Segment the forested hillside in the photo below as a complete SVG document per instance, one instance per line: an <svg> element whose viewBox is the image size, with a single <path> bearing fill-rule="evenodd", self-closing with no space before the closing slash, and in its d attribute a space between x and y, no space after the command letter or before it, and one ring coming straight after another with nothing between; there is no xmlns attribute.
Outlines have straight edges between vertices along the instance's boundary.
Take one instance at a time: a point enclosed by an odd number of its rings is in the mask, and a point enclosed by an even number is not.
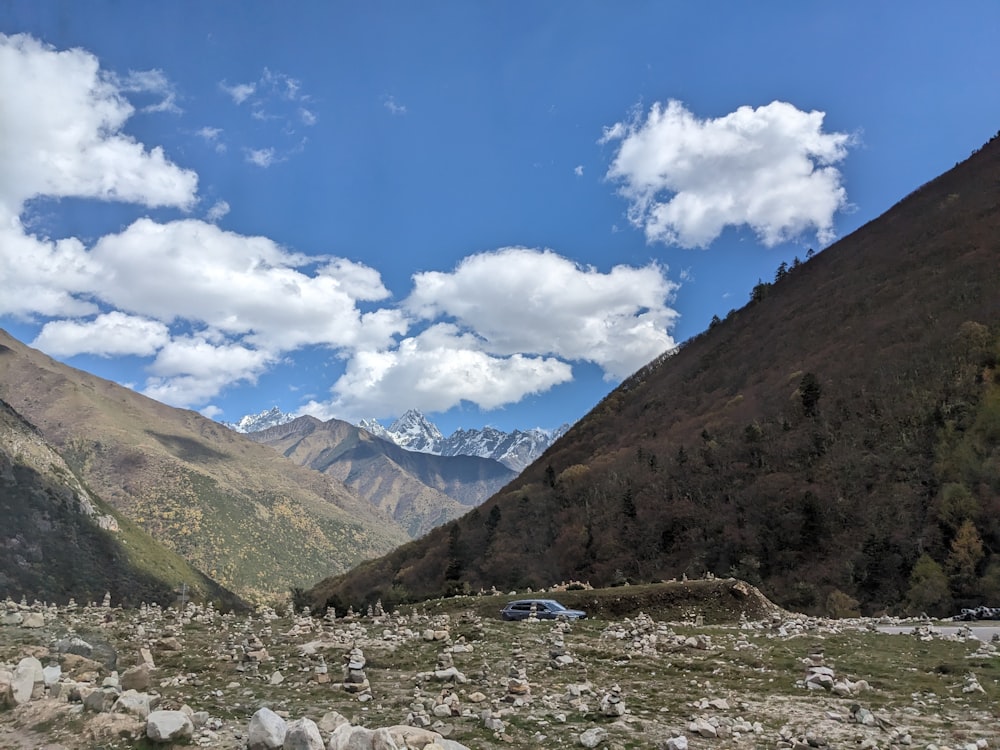
<svg viewBox="0 0 1000 750"><path fill-rule="evenodd" d="M995 138L965 162L911 194L879 218L818 254L777 269L774 279L758 284L749 302L673 353L645 367L610 394L510 486L478 509L387 556L317 585L310 594L315 604L373 599L404 600L452 590L538 586L575 578L603 584L711 574L742 576L784 606L835 613L889 609L946 613L961 605L1000 601L1000 350L1000 140Z"/></svg>

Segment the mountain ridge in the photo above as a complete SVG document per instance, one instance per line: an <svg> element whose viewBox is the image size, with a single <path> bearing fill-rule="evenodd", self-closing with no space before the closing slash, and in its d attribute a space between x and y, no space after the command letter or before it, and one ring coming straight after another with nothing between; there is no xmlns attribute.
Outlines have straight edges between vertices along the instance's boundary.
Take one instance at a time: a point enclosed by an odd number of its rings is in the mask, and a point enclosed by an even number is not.
<svg viewBox="0 0 1000 750"><path fill-rule="evenodd" d="M755 288L749 303L625 380L500 494L426 538L312 587L311 602L360 601L373 594L415 599L450 591L536 587L581 577L597 585L706 574L733 575L760 586L779 605L821 612L831 597L873 613L891 607L936 613L1000 597L1000 403L1000 144L995 138L970 158L911 193L877 218L815 256Z"/></svg>
<svg viewBox="0 0 1000 750"><path fill-rule="evenodd" d="M101 600L108 593L116 603L132 606L147 603L170 604L182 585L194 598L212 601L224 609L245 607L241 600L138 529L89 490L44 436L5 401L0 400L0 518L0 590L6 597L65 603L71 598L84 602Z"/></svg>
<svg viewBox="0 0 1000 750"><path fill-rule="evenodd" d="M272 451L192 411L172 408L128 389L53 360L0 330L0 396L38 429L57 448L77 474L109 504L214 579L246 597L257 599L309 583L320 569L344 570L366 556L385 552L409 538L395 522L334 479L300 467Z"/></svg>
<svg viewBox="0 0 1000 750"><path fill-rule="evenodd" d="M506 432L490 426L456 430L446 438L436 425L417 409L410 409L386 427L375 419L362 419L356 425L376 436L411 451L447 456L467 455L496 460L515 471L521 471L543 452L570 427L566 424L551 430L536 428ZM258 432L293 421L296 417L275 406L256 414L245 415L235 422L220 422L226 427L242 434Z"/></svg>
<svg viewBox="0 0 1000 750"><path fill-rule="evenodd" d="M471 507L479 504L514 478L517 474L493 459L470 456L442 456L404 449L395 443L378 437L362 428L334 418L325 422L309 416L305 416L247 435L250 439L268 445L295 462L338 479L399 522L413 538L420 536L434 527L459 516Z"/></svg>

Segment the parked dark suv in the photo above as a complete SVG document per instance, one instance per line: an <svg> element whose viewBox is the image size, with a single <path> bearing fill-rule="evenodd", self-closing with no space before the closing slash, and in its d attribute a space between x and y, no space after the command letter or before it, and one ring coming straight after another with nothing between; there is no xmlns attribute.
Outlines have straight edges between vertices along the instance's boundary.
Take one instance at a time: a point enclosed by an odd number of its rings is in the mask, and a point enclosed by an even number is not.
<svg viewBox="0 0 1000 750"><path fill-rule="evenodd" d="M586 612L579 610L569 609L557 601L550 599L525 599L509 602L500 612L501 619L509 621L518 620L524 620L529 618L533 608L536 618L553 620L562 617L573 620L586 618Z"/></svg>

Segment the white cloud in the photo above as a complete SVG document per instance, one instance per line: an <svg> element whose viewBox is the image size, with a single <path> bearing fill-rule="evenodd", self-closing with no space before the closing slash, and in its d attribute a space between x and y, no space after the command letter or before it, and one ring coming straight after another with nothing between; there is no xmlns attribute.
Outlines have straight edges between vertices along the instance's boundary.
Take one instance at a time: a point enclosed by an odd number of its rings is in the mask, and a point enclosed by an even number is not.
<svg viewBox="0 0 1000 750"><path fill-rule="evenodd" d="M575 175L579 177L582 177L584 173L584 169L583 165L577 165L573 170Z"/></svg>
<svg viewBox="0 0 1000 750"><path fill-rule="evenodd" d="M101 73L97 59L80 48L58 52L27 35L0 36L0 90L4 99L0 112L0 204L12 216L19 216L25 201L36 196L93 198L125 201L151 206L190 207L196 198L197 175L172 164L159 146L149 151L120 130L134 111L110 76Z"/></svg>
<svg viewBox="0 0 1000 750"><path fill-rule="evenodd" d="M0 314L9 314L28 319L36 314L48 316L86 316L98 312L98 306L85 295L92 288L98 271L79 240L70 237L56 241L41 240L25 234L19 220L15 216L4 223L4 207L0 204L0 289L18 291L0 294Z"/></svg>
<svg viewBox="0 0 1000 750"><path fill-rule="evenodd" d="M676 344L668 333L678 314L667 305L677 287L655 263L642 268L615 266L608 274L580 266L552 252L513 247L466 257L452 273L426 272L414 276L414 290L404 304L412 314L425 319L450 318L482 337L482 350L502 355L524 352L597 363L610 378L622 378Z"/></svg>
<svg viewBox="0 0 1000 750"><path fill-rule="evenodd" d="M276 160L275 148L265 148L263 149L245 149L245 157L247 162L262 168L267 168L273 164Z"/></svg>
<svg viewBox="0 0 1000 750"><path fill-rule="evenodd" d="M154 376L148 379L142 393L170 405L181 406L203 403L219 394L227 387L240 382L253 383L276 359L274 354L263 350L249 348L236 343L217 343L204 335L174 339L162 348L150 368Z"/></svg>
<svg viewBox="0 0 1000 750"><path fill-rule="evenodd" d="M57 320L46 323L32 345L53 356L68 357L83 353L91 353L106 357L128 355L151 356L170 341L169 329L161 322L114 311L106 314L99 315L92 321Z"/></svg>
<svg viewBox="0 0 1000 750"><path fill-rule="evenodd" d="M405 105L397 103L393 96L390 95L383 98L383 106L393 115L405 115L408 111Z"/></svg>
<svg viewBox="0 0 1000 750"><path fill-rule="evenodd" d="M255 83L229 85L224 81L219 83L220 89L229 95L235 104L240 105L255 93L256 87Z"/></svg>
<svg viewBox="0 0 1000 750"><path fill-rule="evenodd" d="M516 354L506 357L494 356L483 351L479 339L448 324L437 324L416 336L407 338L391 351L362 351L352 357L343 376L333 386L333 399L330 403L310 402L299 410L323 418L357 419L373 414L398 414L408 408L416 407L428 411L444 411L465 401L475 403L486 410L517 402L529 394L542 392L572 379L571 365L554 358Z"/></svg>
<svg viewBox="0 0 1000 750"><path fill-rule="evenodd" d="M303 107L299 109L300 120L307 126L312 126L317 123L318 119L315 113L310 110Z"/></svg>
<svg viewBox="0 0 1000 750"><path fill-rule="evenodd" d="M223 200L220 200L213 204L206 214L206 220L212 223L216 223L227 215L230 211L230 206L228 202Z"/></svg>
<svg viewBox="0 0 1000 750"><path fill-rule="evenodd" d="M141 112L167 112L179 114L183 111L176 105L177 93L175 87L161 70L155 69L144 71L131 71L123 78L114 77L113 79L123 92L149 94L159 97L159 101L142 107Z"/></svg>
<svg viewBox="0 0 1000 750"><path fill-rule="evenodd" d="M814 230L823 244L833 239L833 215L846 205L846 192L841 183L841 174L833 165L844 159L853 139L846 133L823 133L824 112L804 112L787 103L777 101L755 109L746 105L720 118L699 120L678 101L670 100L666 106L654 103L644 121L640 115L606 128L601 143L618 142L618 149L606 176L620 185L619 191L629 202L629 221L644 230L648 241L692 247L706 247L728 226L748 225L765 245L771 246Z"/></svg>
<svg viewBox="0 0 1000 750"><path fill-rule="evenodd" d="M223 132L221 128L205 126L198 130L195 134L203 139L214 148L217 153L224 153L227 149L226 143L222 141L221 136Z"/></svg>
<svg viewBox="0 0 1000 750"><path fill-rule="evenodd" d="M0 314L49 318L34 343L51 354L153 357L144 393L177 406L203 406L233 383L253 382L288 353L306 347L323 347L347 364L325 407L338 416L389 413L413 406L436 412L466 401L493 409L572 380L572 362L595 361L609 377L622 377L673 345L670 333L676 314L667 306L675 287L656 263L643 268L616 267L605 273L578 265L550 251L512 248L471 256L452 271L416 274L411 296L395 304L376 270L352 260L298 254L269 239L224 231L214 224L230 209L221 199L205 212L208 221L188 219L160 223L146 217L87 246L76 238L48 239L28 235L21 221L26 202L34 198L72 196L188 209L196 203L197 175L170 163L159 148L148 149L121 132L134 109L123 96L123 86L149 93L166 91L166 77L154 70L123 80L101 72L97 59L78 49L59 53L29 37L0 37L0 133L0 289L16 289L18 294L0 294ZM266 91L276 100L306 102L297 80L265 70ZM197 133L209 143L220 143L220 129L205 127ZM262 149L259 159L272 164L274 149Z"/></svg>
<svg viewBox="0 0 1000 750"><path fill-rule="evenodd" d="M400 313L393 311L361 314L356 301L378 301L389 296L377 272L361 264L334 258L311 274L299 269L315 263L317 259L291 253L268 238L243 236L194 219L160 224L144 218L135 222L123 232L101 238L92 250L91 257L107 271L100 293L103 300L123 310L168 322L180 318L195 321L230 335L249 335L251 344L269 349L288 351L304 345L321 344L336 347L386 347L393 334L406 330Z"/></svg>

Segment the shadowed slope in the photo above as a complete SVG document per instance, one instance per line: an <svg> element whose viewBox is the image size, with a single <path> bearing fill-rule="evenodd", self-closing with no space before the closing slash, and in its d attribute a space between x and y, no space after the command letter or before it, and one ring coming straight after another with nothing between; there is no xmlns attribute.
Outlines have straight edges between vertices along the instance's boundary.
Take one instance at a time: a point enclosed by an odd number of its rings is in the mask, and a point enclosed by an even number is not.
<svg viewBox="0 0 1000 750"><path fill-rule="evenodd" d="M157 539L220 582L247 596L286 590L314 579L319 571L341 572L361 559L386 552L407 537L397 525L335 480L298 466L274 452L194 412L172 408L117 385L52 360L0 331L0 396L26 417L62 454L77 474L99 495Z"/></svg>

